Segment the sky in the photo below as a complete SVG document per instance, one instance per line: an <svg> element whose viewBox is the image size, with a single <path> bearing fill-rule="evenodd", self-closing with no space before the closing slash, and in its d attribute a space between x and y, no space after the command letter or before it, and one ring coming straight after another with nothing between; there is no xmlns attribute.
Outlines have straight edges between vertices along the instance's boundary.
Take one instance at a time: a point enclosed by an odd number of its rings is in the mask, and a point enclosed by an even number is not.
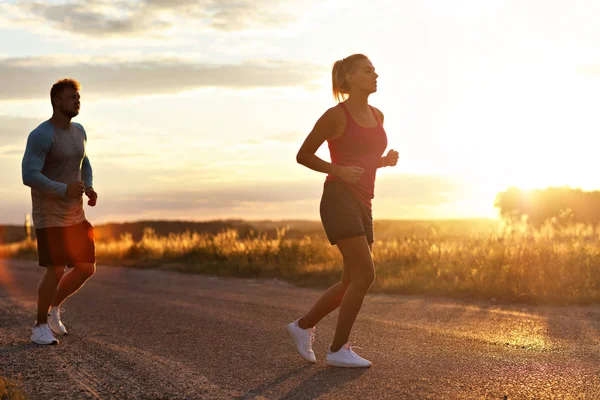
<svg viewBox="0 0 600 400"><path fill-rule="evenodd" d="M600 2L593 0L454 0L345 0L142 0L32 1L0 0L0 223L20 224L31 208L29 189L22 185L20 166L28 133L51 116L49 89L56 80L69 76L81 81L82 108L75 120L85 126L88 136L87 153L93 167L99 200L96 208L85 207L91 222L115 222L148 219L317 219L324 175L297 164L295 154L319 117L335 104L331 92L331 67L335 61L355 53L367 54L379 74L378 89L368 100L384 113L389 146L401 154L397 167L378 170L373 211L375 219L496 218L495 195L513 185L526 189L565 185L586 190L600 190L597 164L600 98ZM316 154L329 161L326 143Z"/></svg>

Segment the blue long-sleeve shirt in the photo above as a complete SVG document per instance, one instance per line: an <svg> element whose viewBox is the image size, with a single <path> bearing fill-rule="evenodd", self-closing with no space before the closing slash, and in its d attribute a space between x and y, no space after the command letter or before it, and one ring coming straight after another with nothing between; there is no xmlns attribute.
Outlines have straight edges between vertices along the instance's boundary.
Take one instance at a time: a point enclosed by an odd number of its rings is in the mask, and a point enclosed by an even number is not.
<svg viewBox="0 0 600 400"><path fill-rule="evenodd" d="M93 175L91 165L86 155L87 136L83 127L77 123L73 123L67 131L54 126L50 121L45 121L29 134L22 164L22 175L23 183L31 188L33 221L36 229L58 226L69 226L82 222L85 218L83 207L83 199L66 196L67 185L82 180L86 187L93 187Z"/></svg>

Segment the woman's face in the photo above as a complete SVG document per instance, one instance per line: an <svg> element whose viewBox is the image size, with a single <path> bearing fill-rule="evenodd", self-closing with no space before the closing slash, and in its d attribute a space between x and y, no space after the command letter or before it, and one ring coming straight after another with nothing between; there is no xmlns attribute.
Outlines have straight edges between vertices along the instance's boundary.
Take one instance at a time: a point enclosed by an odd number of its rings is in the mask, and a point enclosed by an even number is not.
<svg viewBox="0 0 600 400"><path fill-rule="evenodd" d="M374 67L369 59L364 59L357 62L353 72L349 73L347 78L351 91L357 91L369 93L377 92L377 81L378 75L375 71Z"/></svg>

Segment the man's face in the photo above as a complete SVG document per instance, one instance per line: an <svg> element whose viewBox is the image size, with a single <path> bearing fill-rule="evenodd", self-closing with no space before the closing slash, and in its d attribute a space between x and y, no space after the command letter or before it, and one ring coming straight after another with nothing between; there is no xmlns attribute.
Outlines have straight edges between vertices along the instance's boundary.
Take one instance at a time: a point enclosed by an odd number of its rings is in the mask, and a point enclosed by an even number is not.
<svg viewBox="0 0 600 400"><path fill-rule="evenodd" d="M56 99L56 109L63 114L68 117L73 118L79 114L80 106L80 95L78 91L72 88L65 88Z"/></svg>

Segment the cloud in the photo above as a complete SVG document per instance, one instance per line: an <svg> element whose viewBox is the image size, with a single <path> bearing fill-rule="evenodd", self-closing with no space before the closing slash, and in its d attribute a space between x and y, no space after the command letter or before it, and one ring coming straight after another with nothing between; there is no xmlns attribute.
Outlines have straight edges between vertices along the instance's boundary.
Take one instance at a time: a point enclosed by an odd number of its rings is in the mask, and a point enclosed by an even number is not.
<svg viewBox="0 0 600 400"><path fill-rule="evenodd" d="M295 133L280 133L282 134L277 134L259 138L246 140L239 143L230 150L234 151L238 151L241 149L249 148L270 147L274 145L282 146L287 147L291 144L295 144L299 145L303 141L307 134Z"/></svg>
<svg viewBox="0 0 600 400"><path fill-rule="evenodd" d="M318 218L318 206L323 186L323 179L315 179L314 181L296 182L241 182L217 187L208 185L200 190L189 190L129 193L125 196L108 198L104 201L110 204L110 208L121 213L134 213L140 210L152 211L187 210L223 211L241 209L247 210L251 209L260 210L279 205L285 215L285 204L311 204L315 207L311 212ZM379 202L394 203L397 207L407 210L428 207L435 207L458 200L464 195L463 186L457 179L439 176L391 175L380 181L374 202L375 207Z"/></svg>
<svg viewBox="0 0 600 400"><path fill-rule="evenodd" d="M193 185L189 189L165 190L143 188L133 191L116 190L104 191L99 185L100 201L98 207L86 210L92 221L102 221L137 220L147 218L207 219L216 218L270 218L275 219L294 218L319 220L319 203L323 185L323 180L316 176L314 180L299 182L241 182L224 185L213 184ZM374 212L377 219L401 218L428 218L449 216L440 214L439 209L452 213L452 204L465 199L469 195L463 191L464 187L458 180L443 176L387 175L379 179L374 206ZM12 214L0 213L0 223L19 223L24 212L28 212L30 205L29 201L22 201L20 206L6 197L0 196L0 210L13 210Z"/></svg>
<svg viewBox="0 0 600 400"><path fill-rule="evenodd" d="M310 2L306 0L151 0L126 1L122 0L90 0L85 2L67 1L44 2L34 1L20 1L4 6L5 14L9 12L11 22L33 23L47 23L55 29L93 38L100 38L116 36L128 36L159 35L189 22L196 28L201 27L221 31L237 31L251 29L270 29L288 24L299 16L289 10L303 10L302 4Z"/></svg>
<svg viewBox="0 0 600 400"><path fill-rule="evenodd" d="M307 135L306 133L280 133L282 134L278 134L267 137L266 140L273 141L286 144L289 143L300 143L304 140Z"/></svg>
<svg viewBox="0 0 600 400"><path fill-rule="evenodd" d="M22 158L29 133L37 127L43 121L40 119L36 119L4 115L0 115L0 160L5 161L0 163L0 172L5 173L10 169L16 165L15 159Z"/></svg>
<svg viewBox="0 0 600 400"><path fill-rule="evenodd" d="M0 139L4 145L6 142L26 144L24 141L29 133L39 125L42 121L38 119L27 118L21 117L0 115ZM0 76L0 82L2 79Z"/></svg>
<svg viewBox="0 0 600 400"><path fill-rule="evenodd" d="M262 207L267 204L311 200L318 198L322 182L301 183L295 182L274 184L267 182L245 183L232 184L225 187L204 188L198 191L179 191L139 193L135 196L135 200L132 205L131 195L113 199L120 210L134 211L138 206L148 210L166 210L175 208L183 210L189 210L201 208L212 209L231 209L254 204L258 207Z"/></svg>
<svg viewBox="0 0 600 400"><path fill-rule="evenodd" d="M0 145L0 159L3 158L10 158L21 157L23 156L24 148L14 145Z"/></svg>
<svg viewBox="0 0 600 400"><path fill-rule="evenodd" d="M600 65L586 65L588 66L583 66L578 68L577 71L579 74L586 76L600 77Z"/></svg>
<svg viewBox="0 0 600 400"><path fill-rule="evenodd" d="M464 196L470 189L465 182L457 178L451 176L433 175L395 175L382 176L377 178L376 191L377 198L384 198L390 201L394 201L399 205L414 207L438 206L455 200Z"/></svg>
<svg viewBox="0 0 600 400"><path fill-rule="evenodd" d="M73 77L81 82L85 97L114 96L122 97L157 94L177 93L205 87L217 87L235 89L269 88L276 87L295 87L307 85L319 76L319 67L309 64L279 61L247 62L239 64L210 64L188 59L169 57L130 60L114 57L96 57L70 62L66 62L64 57L0 58L0 101L49 97L50 86L59 79L66 77Z"/></svg>

